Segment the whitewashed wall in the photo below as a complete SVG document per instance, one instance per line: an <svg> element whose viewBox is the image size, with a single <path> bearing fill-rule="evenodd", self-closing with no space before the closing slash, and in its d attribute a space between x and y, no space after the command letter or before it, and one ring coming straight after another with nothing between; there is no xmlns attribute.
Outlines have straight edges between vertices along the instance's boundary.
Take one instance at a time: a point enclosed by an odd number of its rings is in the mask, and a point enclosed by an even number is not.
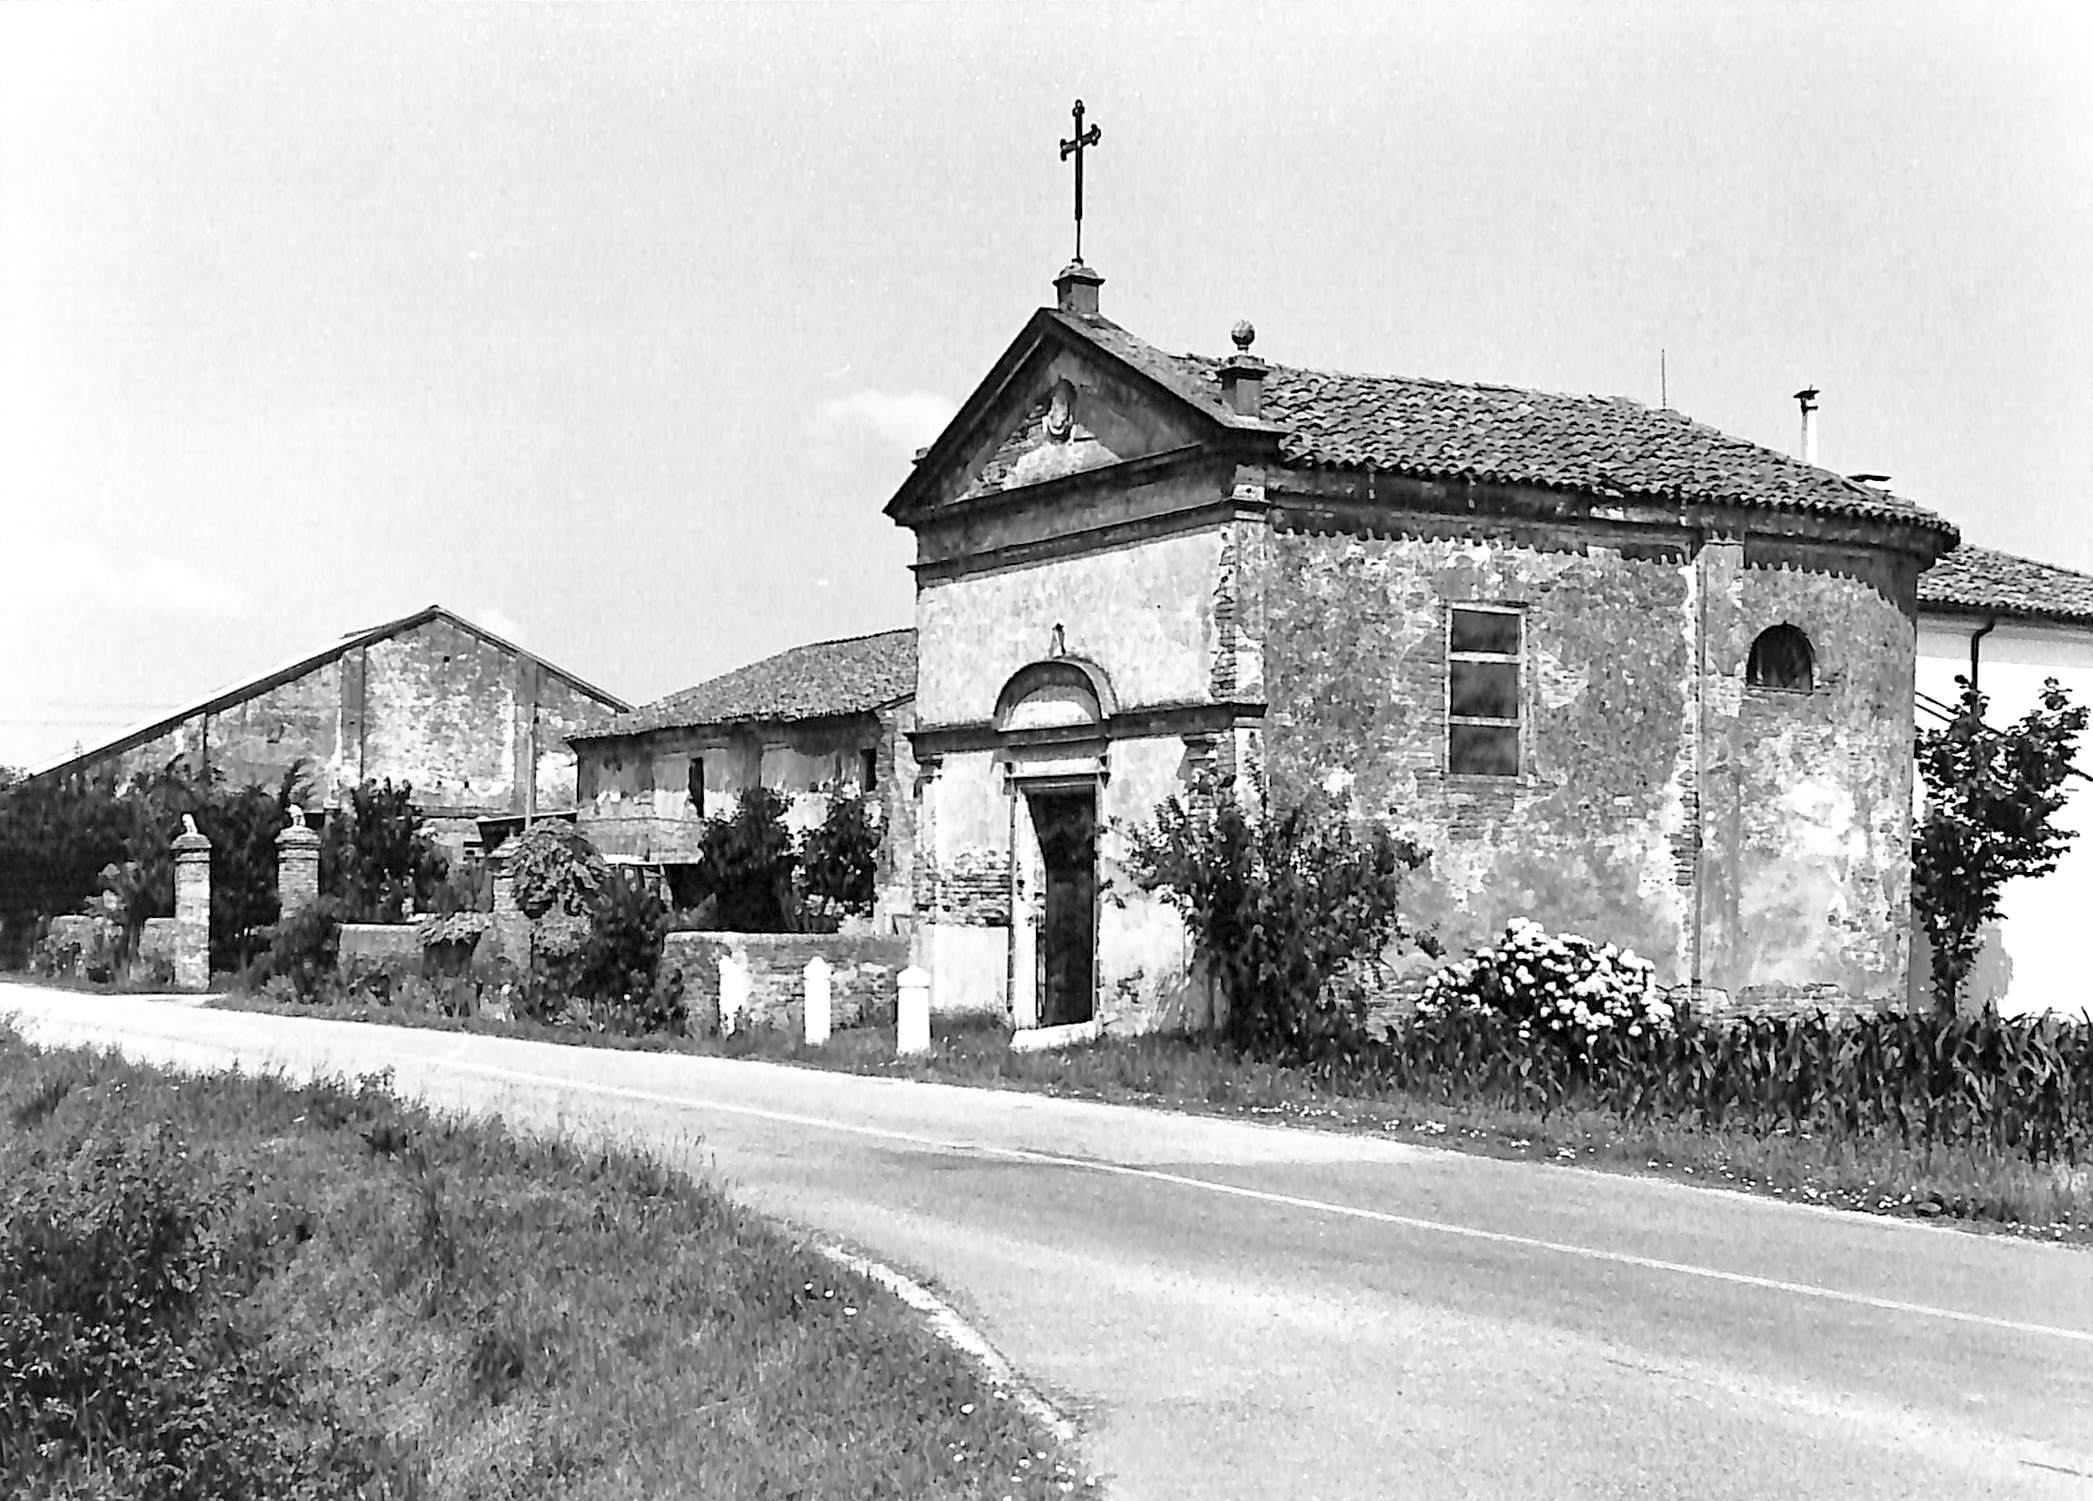
<svg viewBox="0 0 2093 1501"><path fill-rule="evenodd" d="M2075 777L2061 821L2078 835L2058 869L2046 878L2010 883L2003 894L2003 920L1979 962L1973 985L1977 998L1996 997L2003 1013L2024 1014L2048 1010L2093 1013L2093 784ZM2045 678L2056 677L2077 703L2093 705L2093 628L2002 623L1980 641L1979 686L1991 700L1987 718L1996 726L2019 718L2036 705ZM1954 679L1969 672L1971 636L1983 623L1964 618L1921 616L1915 684L1919 692L1952 704L1958 693ZM2081 740L2078 766L2093 772L2093 737ZM1924 991L1925 975L1913 975L1914 991ZM1920 710L1920 724L1939 724Z"/></svg>

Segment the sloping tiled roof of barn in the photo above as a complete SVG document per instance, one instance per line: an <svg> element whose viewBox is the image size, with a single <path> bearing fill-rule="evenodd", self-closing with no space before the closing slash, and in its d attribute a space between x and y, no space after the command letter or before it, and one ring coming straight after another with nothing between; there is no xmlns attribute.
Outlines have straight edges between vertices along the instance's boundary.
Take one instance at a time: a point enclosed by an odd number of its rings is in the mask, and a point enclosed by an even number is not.
<svg viewBox="0 0 2093 1501"><path fill-rule="evenodd" d="M1991 549L1963 545L1941 556L1919 579L1918 594L1921 607L2031 619L2093 624L2093 576Z"/></svg>
<svg viewBox="0 0 2093 1501"><path fill-rule="evenodd" d="M872 712L913 696L916 685L916 631L904 629L798 646L721 675L637 709L592 724L569 739L588 739L637 734L665 728L694 728L739 723L788 722Z"/></svg>
<svg viewBox="0 0 2093 1501"><path fill-rule="evenodd" d="M1269 364L1263 387L1261 424L1238 418L1222 403L1216 357L1163 354L1102 316L1060 315L1102 349L1192 400L1230 426L1267 425L1284 429L1279 451L1288 464L1305 468L1377 470L1426 478L1530 485L1606 497L1740 505L1914 524L1955 539L1957 530L1943 518L1885 492L1721 431L1670 409L1652 408L1625 398L1555 394L1507 386L1408 377L1364 376Z"/></svg>

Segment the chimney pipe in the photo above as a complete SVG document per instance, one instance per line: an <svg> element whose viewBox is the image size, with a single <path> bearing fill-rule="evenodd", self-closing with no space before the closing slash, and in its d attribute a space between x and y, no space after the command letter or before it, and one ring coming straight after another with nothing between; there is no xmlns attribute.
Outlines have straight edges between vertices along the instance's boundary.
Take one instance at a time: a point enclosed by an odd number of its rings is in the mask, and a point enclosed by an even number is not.
<svg viewBox="0 0 2093 1501"><path fill-rule="evenodd" d="M1813 387L1807 387L1794 394L1800 406L1801 422L1800 456L1804 463L1817 465L1817 417L1819 390Z"/></svg>
<svg viewBox="0 0 2093 1501"><path fill-rule="evenodd" d="M1080 316L1099 316L1099 290L1103 277L1080 261L1073 261L1059 273L1054 282L1059 312Z"/></svg>
<svg viewBox="0 0 2093 1501"><path fill-rule="evenodd" d="M1222 363L1219 373L1224 403L1238 415L1256 418L1260 416L1262 387L1267 371L1266 363L1248 353L1256 332L1247 320L1237 322L1230 333L1237 352Z"/></svg>

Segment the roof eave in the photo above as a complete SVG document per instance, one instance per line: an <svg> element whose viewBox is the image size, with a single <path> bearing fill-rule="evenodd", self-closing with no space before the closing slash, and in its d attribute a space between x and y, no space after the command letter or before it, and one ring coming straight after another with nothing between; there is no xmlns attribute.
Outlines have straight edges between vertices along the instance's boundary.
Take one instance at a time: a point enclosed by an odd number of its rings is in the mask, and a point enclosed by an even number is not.
<svg viewBox="0 0 2093 1501"><path fill-rule="evenodd" d="M567 737L569 743L618 739L636 739L657 733L727 731L752 727L801 725L825 721L873 717L880 713L912 700L916 695L911 691L861 708L792 715L770 714L686 721L669 721L645 726L577 732Z"/></svg>

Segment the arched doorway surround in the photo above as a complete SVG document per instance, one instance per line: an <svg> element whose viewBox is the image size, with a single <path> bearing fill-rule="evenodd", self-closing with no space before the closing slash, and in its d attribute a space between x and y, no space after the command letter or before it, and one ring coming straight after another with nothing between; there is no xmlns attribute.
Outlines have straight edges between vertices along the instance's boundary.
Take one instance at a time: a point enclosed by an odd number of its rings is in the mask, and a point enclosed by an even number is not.
<svg viewBox="0 0 2093 1501"><path fill-rule="evenodd" d="M1028 664L1011 677L998 697L993 723L1010 798L1012 902L1009 987L1013 1020L1018 1030L1078 1028L1094 1024L1098 976L1098 871L1099 793L1109 774L1109 719L1117 706L1108 675L1093 661L1064 655Z"/></svg>

